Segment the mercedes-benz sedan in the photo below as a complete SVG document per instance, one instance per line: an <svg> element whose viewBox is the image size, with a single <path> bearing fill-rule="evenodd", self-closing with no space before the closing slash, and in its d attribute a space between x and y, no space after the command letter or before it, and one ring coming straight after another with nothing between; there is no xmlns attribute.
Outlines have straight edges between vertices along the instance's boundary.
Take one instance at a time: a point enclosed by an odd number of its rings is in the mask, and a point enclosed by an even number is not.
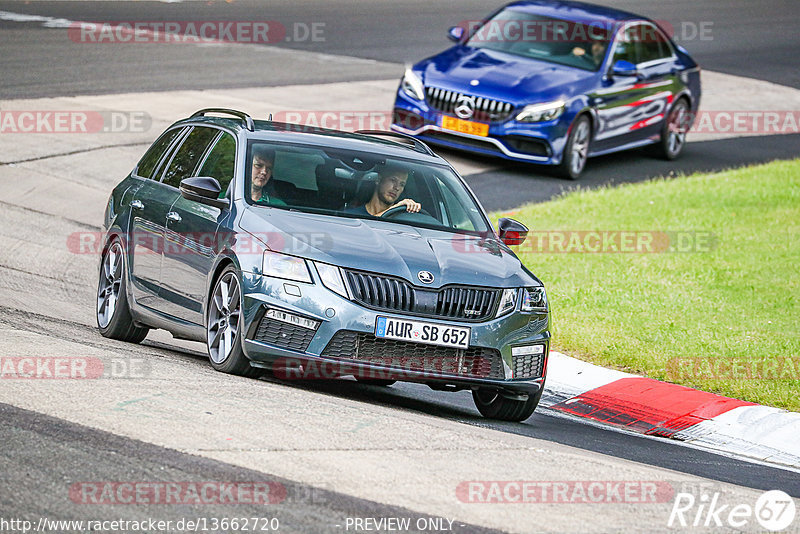
<svg viewBox="0 0 800 534"><path fill-rule="evenodd" d="M680 156L701 97L700 68L684 49L674 43L658 23L635 14L582 2L540 0L513 2L481 21L465 21L450 29L449 38L458 44L407 69L399 85L394 106L393 129L443 146L525 162L554 166L563 177L577 179L590 157L652 144L666 160Z"/></svg>

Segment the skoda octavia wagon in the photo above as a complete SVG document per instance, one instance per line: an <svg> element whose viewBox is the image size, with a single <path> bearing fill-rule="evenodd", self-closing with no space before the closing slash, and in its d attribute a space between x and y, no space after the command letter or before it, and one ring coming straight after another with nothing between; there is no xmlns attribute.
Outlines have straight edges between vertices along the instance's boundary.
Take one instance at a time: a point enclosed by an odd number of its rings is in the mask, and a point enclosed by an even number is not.
<svg viewBox="0 0 800 534"><path fill-rule="evenodd" d="M252 377L269 370L286 380L350 376L383 387L399 380L426 384L436 390L471 390L477 407L485 417L521 421L531 415L540 399L545 379L550 339L549 307L544 287L508 247L523 242L528 228L516 221L501 218L496 232L476 198L452 167L420 141L392 132L347 133L258 120L235 110L206 109L167 128L110 196L104 218L105 241L100 265L96 315L101 335L139 343L153 327L168 330L174 337L205 342L211 365L218 371Z"/></svg>
<svg viewBox="0 0 800 534"><path fill-rule="evenodd" d="M450 29L449 38L458 44L407 69L397 91L392 129L444 146L513 160L553 166L566 178L577 179L590 157L651 144L666 160L679 157L701 97L700 68L684 49L674 43L658 23L628 12L575 1L533 0L512 3L480 21L465 21Z"/></svg>

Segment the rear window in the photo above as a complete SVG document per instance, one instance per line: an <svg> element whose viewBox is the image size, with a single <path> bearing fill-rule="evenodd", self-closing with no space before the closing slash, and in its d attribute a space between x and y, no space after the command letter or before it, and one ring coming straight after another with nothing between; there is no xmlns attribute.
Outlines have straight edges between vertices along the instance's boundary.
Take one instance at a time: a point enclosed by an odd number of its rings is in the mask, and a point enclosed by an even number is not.
<svg viewBox="0 0 800 534"><path fill-rule="evenodd" d="M199 127L195 127L184 140L181 145L176 151L163 177L162 182L173 187L178 188L181 180L190 176L208 147L209 143L218 135L219 130L213 128Z"/></svg>
<svg viewBox="0 0 800 534"><path fill-rule="evenodd" d="M137 167L135 174L144 178L152 179L158 165L165 153L182 130L182 128L175 128L166 132L152 145L141 160Z"/></svg>

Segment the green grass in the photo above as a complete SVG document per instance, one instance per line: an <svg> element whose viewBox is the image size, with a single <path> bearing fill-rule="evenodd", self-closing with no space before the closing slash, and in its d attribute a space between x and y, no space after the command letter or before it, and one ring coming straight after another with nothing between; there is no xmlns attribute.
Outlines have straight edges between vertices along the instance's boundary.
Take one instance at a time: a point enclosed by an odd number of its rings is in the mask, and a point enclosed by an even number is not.
<svg viewBox="0 0 800 534"><path fill-rule="evenodd" d="M591 191L577 191L543 204L527 205L506 214L526 224L533 233L517 251L524 263L546 284L553 314L553 348L594 363L758 403L800 411L800 209L800 159L716 173L653 181ZM713 235L714 243L691 252L637 253L550 253L548 246L538 246L533 232L540 231L595 231L686 232Z"/></svg>

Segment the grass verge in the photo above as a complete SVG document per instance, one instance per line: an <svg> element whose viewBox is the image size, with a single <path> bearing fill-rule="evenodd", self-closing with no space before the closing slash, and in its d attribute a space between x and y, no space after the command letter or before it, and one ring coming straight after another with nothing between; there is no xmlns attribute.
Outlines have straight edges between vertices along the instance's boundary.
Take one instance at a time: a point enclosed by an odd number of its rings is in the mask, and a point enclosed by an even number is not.
<svg viewBox="0 0 800 534"><path fill-rule="evenodd" d="M512 216L532 229L526 242L515 248L525 265L545 283L553 312L554 348L591 362L745 400L800 412L800 159L716 173L653 181L591 191L577 191L546 203L529 205L498 216Z"/></svg>

